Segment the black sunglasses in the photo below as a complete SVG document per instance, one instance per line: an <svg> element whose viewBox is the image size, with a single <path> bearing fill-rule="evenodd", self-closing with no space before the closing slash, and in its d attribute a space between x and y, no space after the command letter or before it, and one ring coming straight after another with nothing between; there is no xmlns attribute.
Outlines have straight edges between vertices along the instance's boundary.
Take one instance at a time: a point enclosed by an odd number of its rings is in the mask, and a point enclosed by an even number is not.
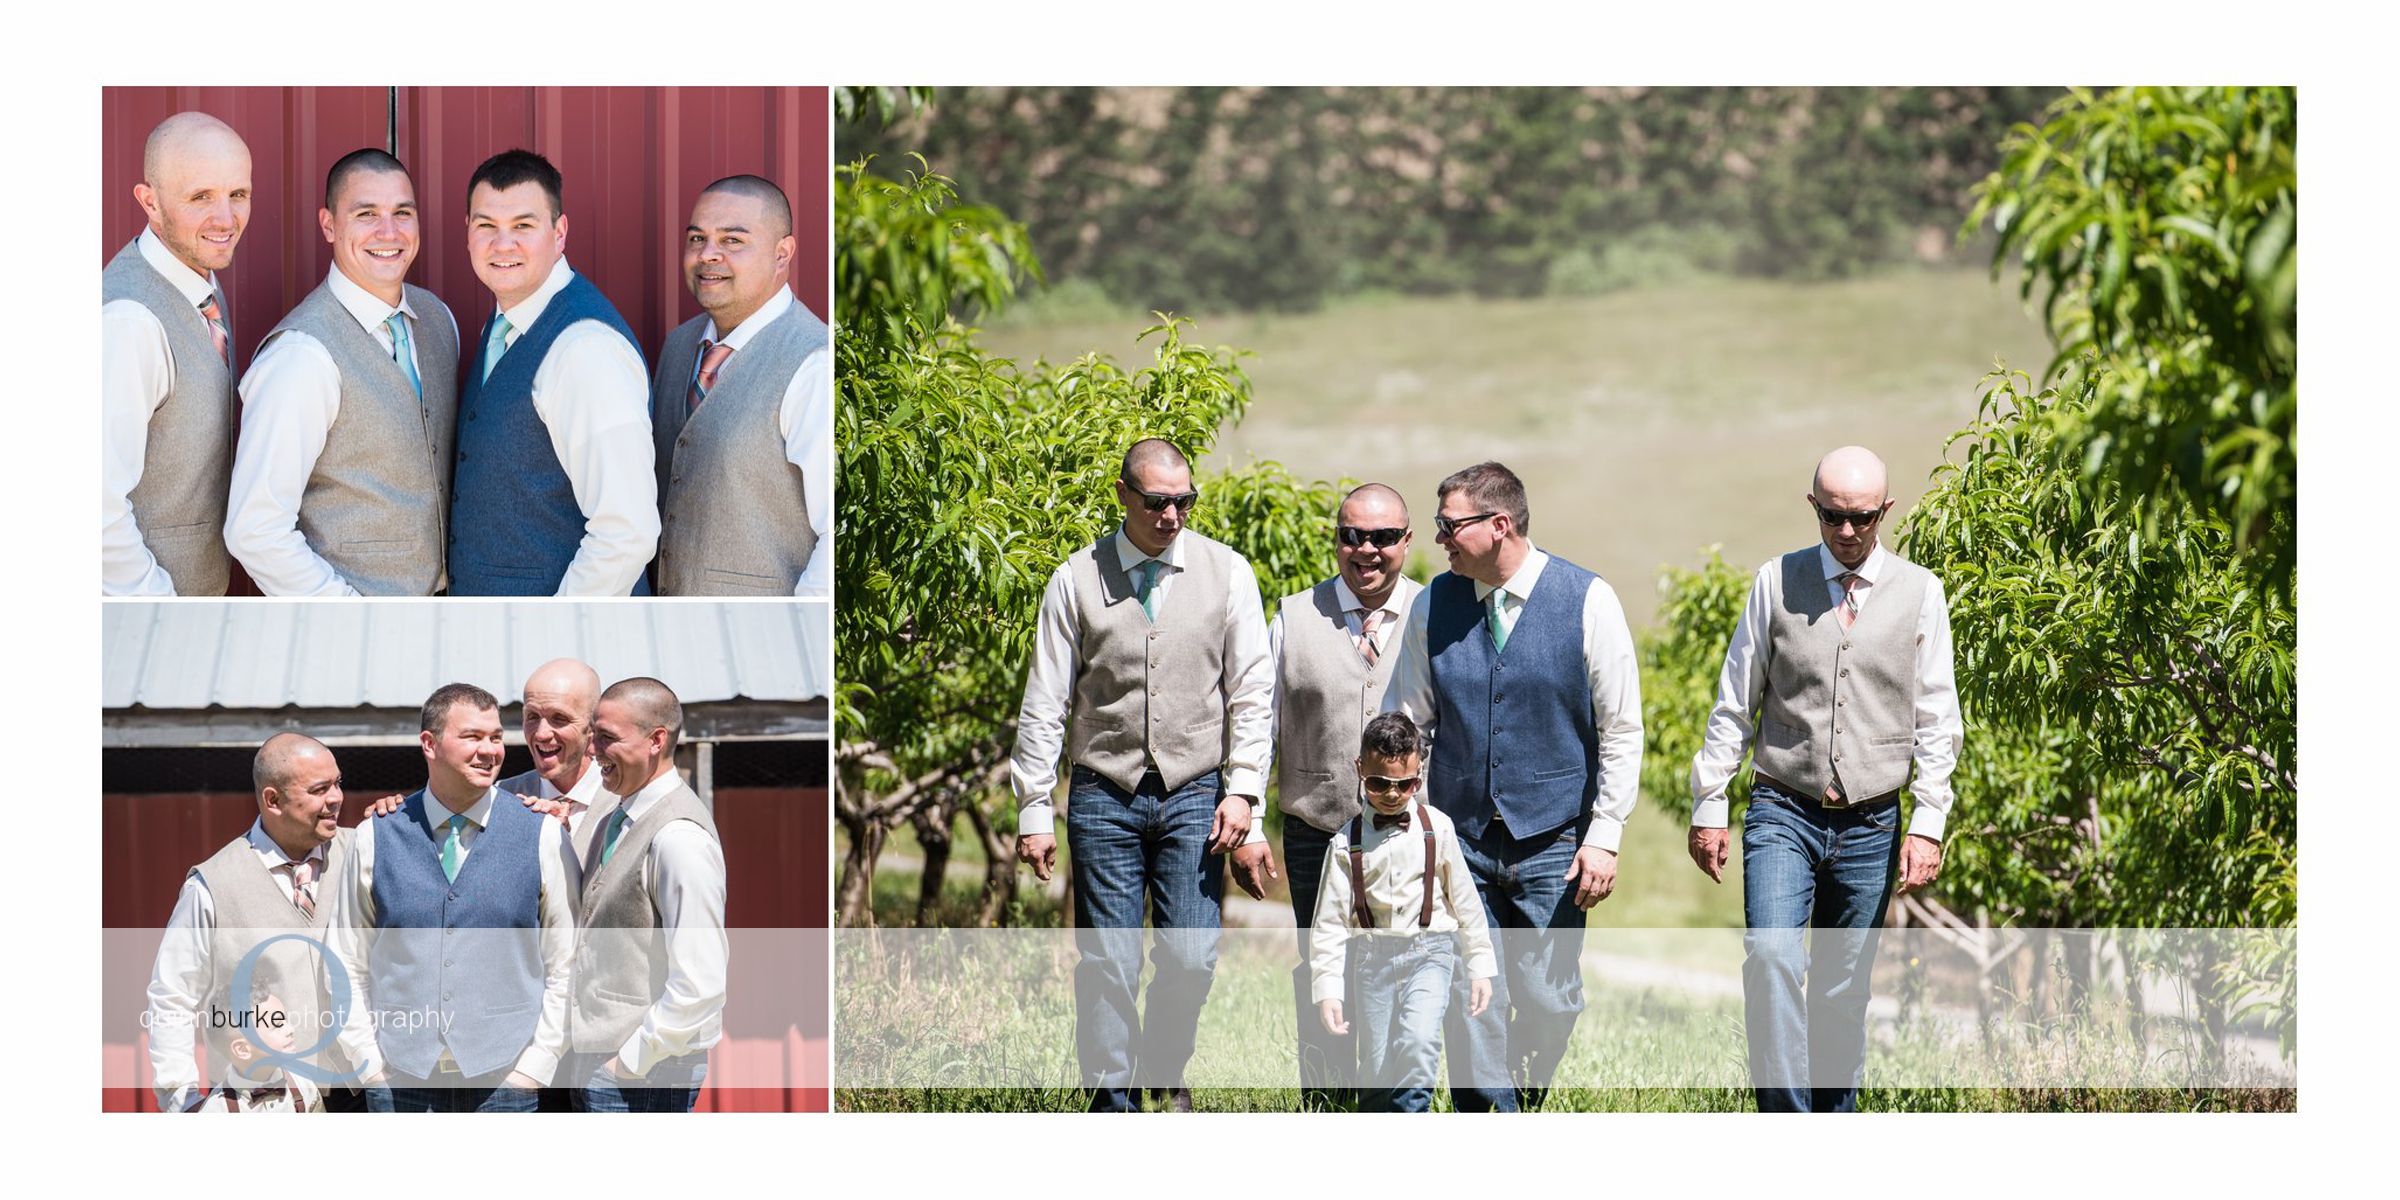
<svg viewBox="0 0 2400 1200"><path fill-rule="evenodd" d="M1874 524L1886 510L1882 507L1858 512L1850 512L1829 509L1811 500L1821 523L1830 528L1838 528L1846 523L1863 530Z"/></svg>
<svg viewBox="0 0 2400 1200"><path fill-rule="evenodd" d="M1362 783L1368 792L1380 795L1396 793L1403 795L1411 794L1416 791L1423 778L1417 775L1397 778L1369 775L1362 777Z"/></svg>
<svg viewBox="0 0 2400 1200"><path fill-rule="evenodd" d="M1445 538L1454 536L1460 529L1502 514L1495 510L1455 519L1437 515L1435 519L1439 536Z"/></svg>
<svg viewBox="0 0 2400 1200"><path fill-rule="evenodd" d="M1147 511L1157 513L1172 505L1188 516L1200 497L1196 491L1179 494L1156 494L1144 492L1134 487L1129 482L1124 485L1140 498Z"/></svg>
<svg viewBox="0 0 2400 1200"><path fill-rule="evenodd" d="M1405 527L1369 529L1344 525L1337 527L1337 537L1342 546L1354 548L1369 544L1379 549L1392 547L1407 537L1409 530Z"/></svg>

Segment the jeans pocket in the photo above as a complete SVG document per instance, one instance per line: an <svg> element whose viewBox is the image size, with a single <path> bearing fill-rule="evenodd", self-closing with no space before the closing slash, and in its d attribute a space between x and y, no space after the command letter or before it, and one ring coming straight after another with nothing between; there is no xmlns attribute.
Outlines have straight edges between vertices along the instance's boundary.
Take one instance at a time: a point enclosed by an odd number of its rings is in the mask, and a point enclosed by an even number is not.
<svg viewBox="0 0 2400 1200"><path fill-rule="evenodd" d="M1861 823L1870 828L1887 833L1897 831L1900 817L1899 804L1896 801L1860 810L1858 814Z"/></svg>

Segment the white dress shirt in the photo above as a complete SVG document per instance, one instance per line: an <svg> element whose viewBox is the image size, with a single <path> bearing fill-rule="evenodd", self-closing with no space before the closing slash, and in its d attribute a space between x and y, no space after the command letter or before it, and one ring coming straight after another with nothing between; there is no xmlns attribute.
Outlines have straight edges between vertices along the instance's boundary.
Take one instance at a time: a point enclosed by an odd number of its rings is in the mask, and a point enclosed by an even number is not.
<svg viewBox="0 0 2400 1200"><path fill-rule="evenodd" d="M622 1075L640 1077L659 1061L714 1046L720 1039L722 1010L726 999L729 946L724 917L726 869L720 843L694 822L679 820L662 827L652 838L644 867L645 882L665 936L667 972L663 989L637 1029L615 1053ZM683 782L671 768L640 789L624 803L628 824L637 823Z"/></svg>
<svg viewBox="0 0 2400 1200"><path fill-rule="evenodd" d="M174 370L165 330L153 312L135 300L121 299L103 303L100 375L103 446L102 584L104 595L175 595L173 582L148 549L131 509L130 494L141 480L145 465L149 421L174 388ZM140 255L197 309L217 292L215 277L197 274L173 255L150 229L136 239ZM222 320L231 345L230 312Z"/></svg>
<svg viewBox="0 0 2400 1200"><path fill-rule="evenodd" d="M1354 936L1417 936L1456 933L1464 961L1464 979L1491 979L1499 973L1485 909L1459 845L1453 824L1447 816L1425 804L1424 813L1432 822L1436 841L1434 904L1430 923L1420 928L1425 871L1422 827L1416 825L1418 804L1412 797L1408 830L1376 828L1371 803L1364 809L1362 870L1367 886L1368 912L1375 922L1369 931L1354 928L1348 821L1335 832L1329 844L1309 940L1313 1003L1344 998L1347 941Z"/></svg>
<svg viewBox="0 0 2400 1200"><path fill-rule="evenodd" d="M1374 638L1379 658L1392 653L1407 613L1422 586L1403 575L1378 609L1383 614ZM1282 606L1278 605L1269 622L1267 652L1273 680L1269 697L1267 722L1270 730L1277 729L1276 719L1285 685L1282 672L1284 629ZM1365 606L1345 580L1337 575L1333 581L1336 601L1344 614L1345 624L1354 639L1363 633L1364 619L1360 612ZM1245 844L1265 840L1264 821L1254 821ZM1271 778L1274 751L1272 746L1261 774Z"/></svg>
<svg viewBox="0 0 2400 1200"><path fill-rule="evenodd" d="M577 896L570 888L573 856L563 825L544 819L540 836L546 844L537 851L540 876L538 945L544 971L540 1016L532 1039L513 1067L543 1085L550 1081L566 1045ZM386 1069L376 1037L368 964L378 933L378 911L372 894L375 830L363 826L355 835L334 897L328 930L328 943L350 975L353 1000L340 1042L363 1082L372 1080ZM499 792L490 788L463 813L468 823L460 832L459 864L462 871L483 831L488 828ZM438 832L452 814L428 790L426 815ZM373 820L405 820L396 809L393 815Z"/></svg>
<svg viewBox="0 0 2400 1200"><path fill-rule="evenodd" d="M585 533L556 594L560 596L628 596L656 551L660 530L654 448L649 417L649 383L638 348L603 320L581 319L560 333L534 374L530 397L585 520ZM501 310L511 327L504 344L511 346L538 320L548 304L575 276L563 256L541 286L513 310ZM469 370L479 369L482 346L461 344ZM508 514L468 514L464 519L507 520Z"/></svg>
<svg viewBox="0 0 2400 1200"><path fill-rule="evenodd" d="M201 1082L194 1055L197 1023L210 998L205 995L212 974L213 936L218 926L211 890L197 870L187 873L166 926L148 989L148 1026L154 1086L162 1112L178 1112L188 1107ZM300 860L290 859L255 819L244 837L264 868L290 892L292 872L300 861L314 861L321 877L326 854L321 843ZM326 903L329 884L322 881L311 886L315 903Z"/></svg>
<svg viewBox="0 0 2400 1200"><path fill-rule="evenodd" d="M1726 788L1750 748L1767 681L1766 663L1773 612L1781 599L1781 559L1773 559L1760 567L1728 648L1702 748L1692 764L1693 827L1722 829L1730 823ZM1939 578L1929 573L1919 609L1916 668L1915 735L1912 750L1914 776L1909 786L1915 802L1908 833L1941 841L1952 796L1950 782L1964 734L1955 684L1952 641L1944 588ZM1852 600L1861 612L1874 599L1874 583L1892 560L1879 541L1856 572L1862 577ZM1842 604L1844 568L1821 543L1817 550L1833 605Z"/></svg>
<svg viewBox="0 0 2400 1200"><path fill-rule="evenodd" d="M1622 606L1612 588L1595 574L1585 594L1582 612L1582 646L1598 752L1598 786L1583 846L1614 852L1619 848L1623 826L1636 806L1643 741L1637 657ZM1431 756L1443 753L1436 729L1435 698L1426 636L1434 591L1429 587L1419 594L1409 613L1399 661L1395 665L1383 710L1404 712L1414 720L1432 744ZM1511 632L1524 602L1551 558L1532 547L1516 573L1502 585L1502 625ZM1486 603L1494 587L1477 581L1472 584L1479 606Z"/></svg>
<svg viewBox="0 0 2400 1200"><path fill-rule="evenodd" d="M573 786L563 793L546 777L537 777L534 799L564 801L570 810L561 818L556 818L569 835L570 847L581 823L594 806L611 797L602 786L601 773L595 764L587 763L582 774ZM580 858L571 858L569 884L570 893L578 898L579 906L584 879Z"/></svg>
<svg viewBox="0 0 2400 1200"><path fill-rule="evenodd" d="M796 597L832 597L832 487L831 358L829 345L809 354L789 382L779 410L778 424L788 461L801 469L803 497L815 539L813 551L793 591ZM707 323L703 337L738 350L797 302L787 286L779 290L755 313L721 338L712 317ZM694 381L699 371L699 357L695 358Z"/></svg>
<svg viewBox="0 0 2400 1200"><path fill-rule="evenodd" d="M1079 610L1071 559L1055 569L1039 605L1034 656L1021 709L1016 746L1010 762L1010 785L1019 804L1019 836L1052 833L1055 815L1052 798L1075 683L1081 667ZM1273 671L1265 640L1265 622L1254 570L1237 552L1227 578L1225 642L1222 675L1231 748L1222 775L1225 795L1262 798L1271 743ZM1138 586L1140 564L1155 557L1163 566L1154 590L1156 609L1164 614L1183 569L1183 537L1170 541L1163 553L1153 557L1134 544L1121 527L1113 536L1120 563Z"/></svg>
<svg viewBox="0 0 2400 1200"><path fill-rule="evenodd" d="M341 374L328 349L311 334L291 328L270 341L255 358L240 383L241 413L225 530L226 545L264 594L271 596L355 596L360 594L309 546L297 526L305 489L341 407ZM387 304L348 278L337 266L328 272L328 291L389 356L395 351L386 321L394 312L404 313L412 331L425 317L403 301L397 306ZM409 352L421 378L420 338L411 335ZM443 318L450 321L455 341L456 321L444 310Z"/></svg>

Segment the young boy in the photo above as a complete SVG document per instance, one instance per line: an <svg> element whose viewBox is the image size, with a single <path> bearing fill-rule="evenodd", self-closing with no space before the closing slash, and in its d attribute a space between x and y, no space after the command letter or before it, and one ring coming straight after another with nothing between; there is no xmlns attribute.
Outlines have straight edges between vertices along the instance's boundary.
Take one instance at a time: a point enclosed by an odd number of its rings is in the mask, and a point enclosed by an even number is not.
<svg viewBox="0 0 2400 1200"><path fill-rule="evenodd" d="M249 1012L242 1014L246 1026L223 1039L227 1060L221 1082L195 1109L204 1112L322 1112L324 1107L320 1091L314 1083L264 1060L266 1051L289 1056L298 1046L296 1031L289 1027L289 1016L262 969L254 978Z"/></svg>
<svg viewBox="0 0 2400 1200"><path fill-rule="evenodd" d="M1421 738L1412 719L1391 711L1368 722L1356 766L1365 800L1360 815L1333 835L1311 935L1312 994L1326 1029L1337 1036L1350 1033L1343 1000L1347 973L1355 1003L1362 1111L1427 1111L1436 1076L1442 1027L1455 973L1462 968L1470 980L1469 1015L1480 1015L1489 1004L1497 965L1483 905L1473 885L1450 819L1417 799L1422 785Z"/></svg>

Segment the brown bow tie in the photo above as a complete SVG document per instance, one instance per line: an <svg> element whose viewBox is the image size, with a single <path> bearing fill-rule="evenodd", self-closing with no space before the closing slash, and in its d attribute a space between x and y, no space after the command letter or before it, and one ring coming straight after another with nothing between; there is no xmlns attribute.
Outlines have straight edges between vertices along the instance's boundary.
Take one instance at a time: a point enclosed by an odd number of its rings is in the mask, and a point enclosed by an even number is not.
<svg viewBox="0 0 2400 1200"><path fill-rule="evenodd" d="M1410 827L1411 813L1406 809L1396 814L1375 813L1372 818L1374 826L1378 829L1396 828L1404 832Z"/></svg>

